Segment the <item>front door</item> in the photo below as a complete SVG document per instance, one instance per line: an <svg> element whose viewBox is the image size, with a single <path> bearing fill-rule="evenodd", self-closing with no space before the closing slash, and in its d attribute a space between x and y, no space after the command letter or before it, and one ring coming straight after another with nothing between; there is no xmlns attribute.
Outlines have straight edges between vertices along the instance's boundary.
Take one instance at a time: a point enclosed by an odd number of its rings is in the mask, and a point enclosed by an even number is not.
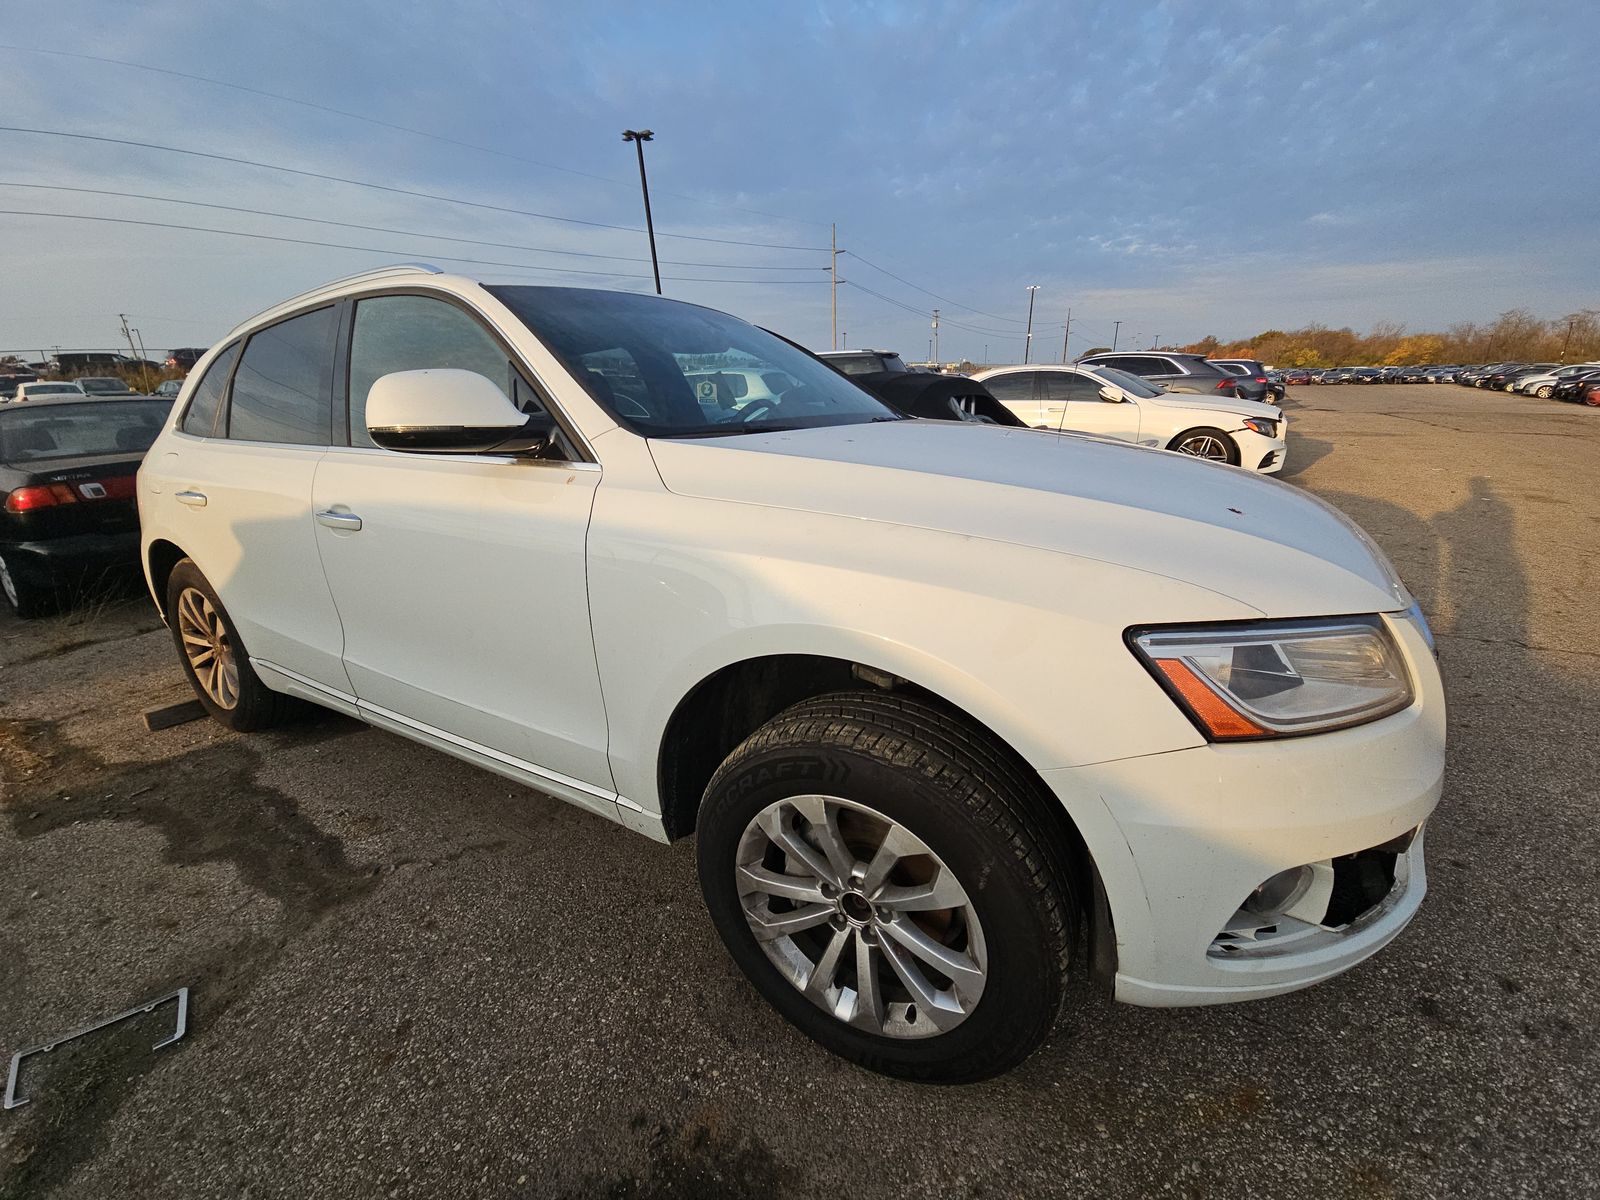
<svg viewBox="0 0 1600 1200"><path fill-rule="evenodd" d="M1118 402L1107 401L1101 394L1102 381L1088 375L1066 371L1045 372L1051 408L1060 412L1058 428L1064 432L1086 433L1131 442L1137 442L1140 426L1140 409L1138 403L1125 398Z"/></svg>
<svg viewBox="0 0 1600 1200"><path fill-rule="evenodd" d="M604 810L611 806L605 716L590 627L585 562L587 530L600 469L595 464L493 456L408 454L380 449L365 434L365 398L374 380L393 371L447 367L477 371L532 404L503 344L470 313L438 297L387 294L356 301L348 359L350 445L331 447L317 468L312 502L324 569L343 623L345 666L360 703L370 714L447 742L564 787L563 795Z"/></svg>

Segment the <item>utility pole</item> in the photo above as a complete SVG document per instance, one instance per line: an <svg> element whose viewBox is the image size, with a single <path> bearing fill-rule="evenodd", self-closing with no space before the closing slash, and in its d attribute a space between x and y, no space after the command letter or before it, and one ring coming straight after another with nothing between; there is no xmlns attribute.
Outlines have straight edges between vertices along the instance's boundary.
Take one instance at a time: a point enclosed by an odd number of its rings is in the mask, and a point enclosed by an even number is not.
<svg viewBox="0 0 1600 1200"><path fill-rule="evenodd" d="M935 307L932 311L932 329L933 333L932 340L932 359L937 367L939 360L938 342L939 336L939 309Z"/></svg>
<svg viewBox="0 0 1600 1200"><path fill-rule="evenodd" d="M652 262L656 294L661 295L662 289L647 181L643 151L643 143L653 140L653 130L625 130L622 135L625 142L633 142L636 147Z"/></svg>
<svg viewBox="0 0 1600 1200"><path fill-rule="evenodd" d="M987 343L984 344L983 359L983 365L987 366L989 360Z"/></svg>
<svg viewBox="0 0 1600 1200"><path fill-rule="evenodd" d="M847 331L843 331L840 336L842 340L842 348L847 349L848 345L848 335Z"/></svg>
<svg viewBox="0 0 1600 1200"><path fill-rule="evenodd" d="M837 243L836 222L831 227L831 257L830 262L832 313L832 345L834 350L839 350L838 306L837 301L837 291L838 283L837 264L838 252Z"/></svg>
<svg viewBox="0 0 1600 1200"><path fill-rule="evenodd" d="M1572 334L1576 321L1576 317L1569 319L1569 324L1563 344L1563 346L1560 356L1560 362L1564 365Z"/></svg>
<svg viewBox="0 0 1600 1200"><path fill-rule="evenodd" d="M141 374L148 391L148 382L147 369L142 364L142 359L135 346L132 334L129 329L127 314L119 314L123 336L127 342L130 352L130 357L141 360Z"/></svg>
<svg viewBox="0 0 1600 1200"><path fill-rule="evenodd" d="M1152 338L1151 348L1153 350L1159 349L1159 337L1158 335Z"/></svg>
<svg viewBox="0 0 1600 1200"><path fill-rule="evenodd" d="M145 385L146 393L150 392L150 382L148 376L148 355L142 339L142 332L136 327L131 330L137 341L139 349L138 356L141 362L141 377Z"/></svg>
<svg viewBox="0 0 1600 1200"><path fill-rule="evenodd" d="M1114 328L1113 351L1116 349L1120 332L1120 325L1123 321L1119 320L1114 322Z"/></svg>
<svg viewBox="0 0 1600 1200"><path fill-rule="evenodd" d="M1029 302L1025 346L1024 365L1030 362L1032 330L1031 332L1035 297L1035 292L1039 289L1039 285L1029 285L1027 289L1029 296Z"/></svg>
<svg viewBox="0 0 1600 1200"><path fill-rule="evenodd" d="M1072 311L1070 306L1067 311L1066 325L1063 343L1062 364L1067 364L1069 354L1068 345L1070 338L1070 329L1072 317Z"/></svg>

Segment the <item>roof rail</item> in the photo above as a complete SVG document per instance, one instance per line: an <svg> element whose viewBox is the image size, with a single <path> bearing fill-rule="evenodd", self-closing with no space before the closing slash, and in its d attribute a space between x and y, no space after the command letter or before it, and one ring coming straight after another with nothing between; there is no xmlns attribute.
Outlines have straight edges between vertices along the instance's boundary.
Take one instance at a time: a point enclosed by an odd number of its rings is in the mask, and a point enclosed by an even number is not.
<svg viewBox="0 0 1600 1200"><path fill-rule="evenodd" d="M237 324L227 336L231 336L244 326L252 324L261 317L277 310L295 306L328 290L361 281L379 279L390 276L412 274L419 272L437 275L444 273L442 268L422 261L389 265L360 272L324 283L273 305Z"/></svg>

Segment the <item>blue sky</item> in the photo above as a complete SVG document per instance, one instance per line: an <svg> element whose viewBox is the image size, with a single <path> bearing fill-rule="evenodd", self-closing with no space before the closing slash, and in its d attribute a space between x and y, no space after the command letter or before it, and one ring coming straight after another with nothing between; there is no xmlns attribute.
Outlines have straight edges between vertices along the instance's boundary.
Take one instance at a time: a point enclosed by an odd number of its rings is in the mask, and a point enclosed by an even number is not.
<svg viewBox="0 0 1600 1200"><path fill-rule="evenodd" d="M1549 317L1600 304L1600 164L1593 118L1600 5L1414 0L1403 3L863 4L277 3L155 2L33 6L0 22L0 43L119 59L296 98L299 103L108 63L0 48L0 123L161 144L625 228L604 230L152 150L0 131L0 209L192 225L374 248L334 249L143 226L0 214L0 350L114 345L124 311L152 349L211 342L242 317L316 282L388 262L422 258L486 278L643 288L649 271L629 125L657 131L647 151L658 233L664 265L668 294L722 307L824 349L829 345L828 223L839 224L841 325L850 343L927 354L930 308L942 309L941 357L1019 359L1029 284L1039 284L1034 357L1057 357L1069 304L1075 354L1107 339L1120 319L1122 345L1246 334L1268 327L1394 321L1425 330L1522 306ZM277 217L19 186L28 182L253 208ZM295 215L403 231L384 233L287 219ZM620 272L623 278L562 274L533 267ZM456 267L452 255L518 265Z"/></svg>

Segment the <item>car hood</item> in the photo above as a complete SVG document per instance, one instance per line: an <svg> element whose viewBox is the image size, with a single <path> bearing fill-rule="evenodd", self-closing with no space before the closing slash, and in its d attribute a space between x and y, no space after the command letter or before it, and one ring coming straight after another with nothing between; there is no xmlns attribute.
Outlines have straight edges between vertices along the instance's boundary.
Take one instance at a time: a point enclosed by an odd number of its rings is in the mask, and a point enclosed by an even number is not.
<svg viewBox="0 0 1600 1200"><path fill-rule="evenodd" d="M1240 417L1253 417L1280 421L1284 419L1282 411L1263 402L1224 397L1214 397L1167 392L1156 397L1144 399L1139 402L1170 408L1201 411L1223 412Z"/></svg>
<svg viewBox="0 0 1600 1200"><path fill-rule="evenodd" d="M1358 527L1335 509L1292 486L1194 457L1083 437L965 423L911 420L722 438L652 440L649 447L666 488L682 495L886 522L1017 544L1127 567L1200 586L1274 617L1398 611L1412 600L1380 551Z"/></svg>

